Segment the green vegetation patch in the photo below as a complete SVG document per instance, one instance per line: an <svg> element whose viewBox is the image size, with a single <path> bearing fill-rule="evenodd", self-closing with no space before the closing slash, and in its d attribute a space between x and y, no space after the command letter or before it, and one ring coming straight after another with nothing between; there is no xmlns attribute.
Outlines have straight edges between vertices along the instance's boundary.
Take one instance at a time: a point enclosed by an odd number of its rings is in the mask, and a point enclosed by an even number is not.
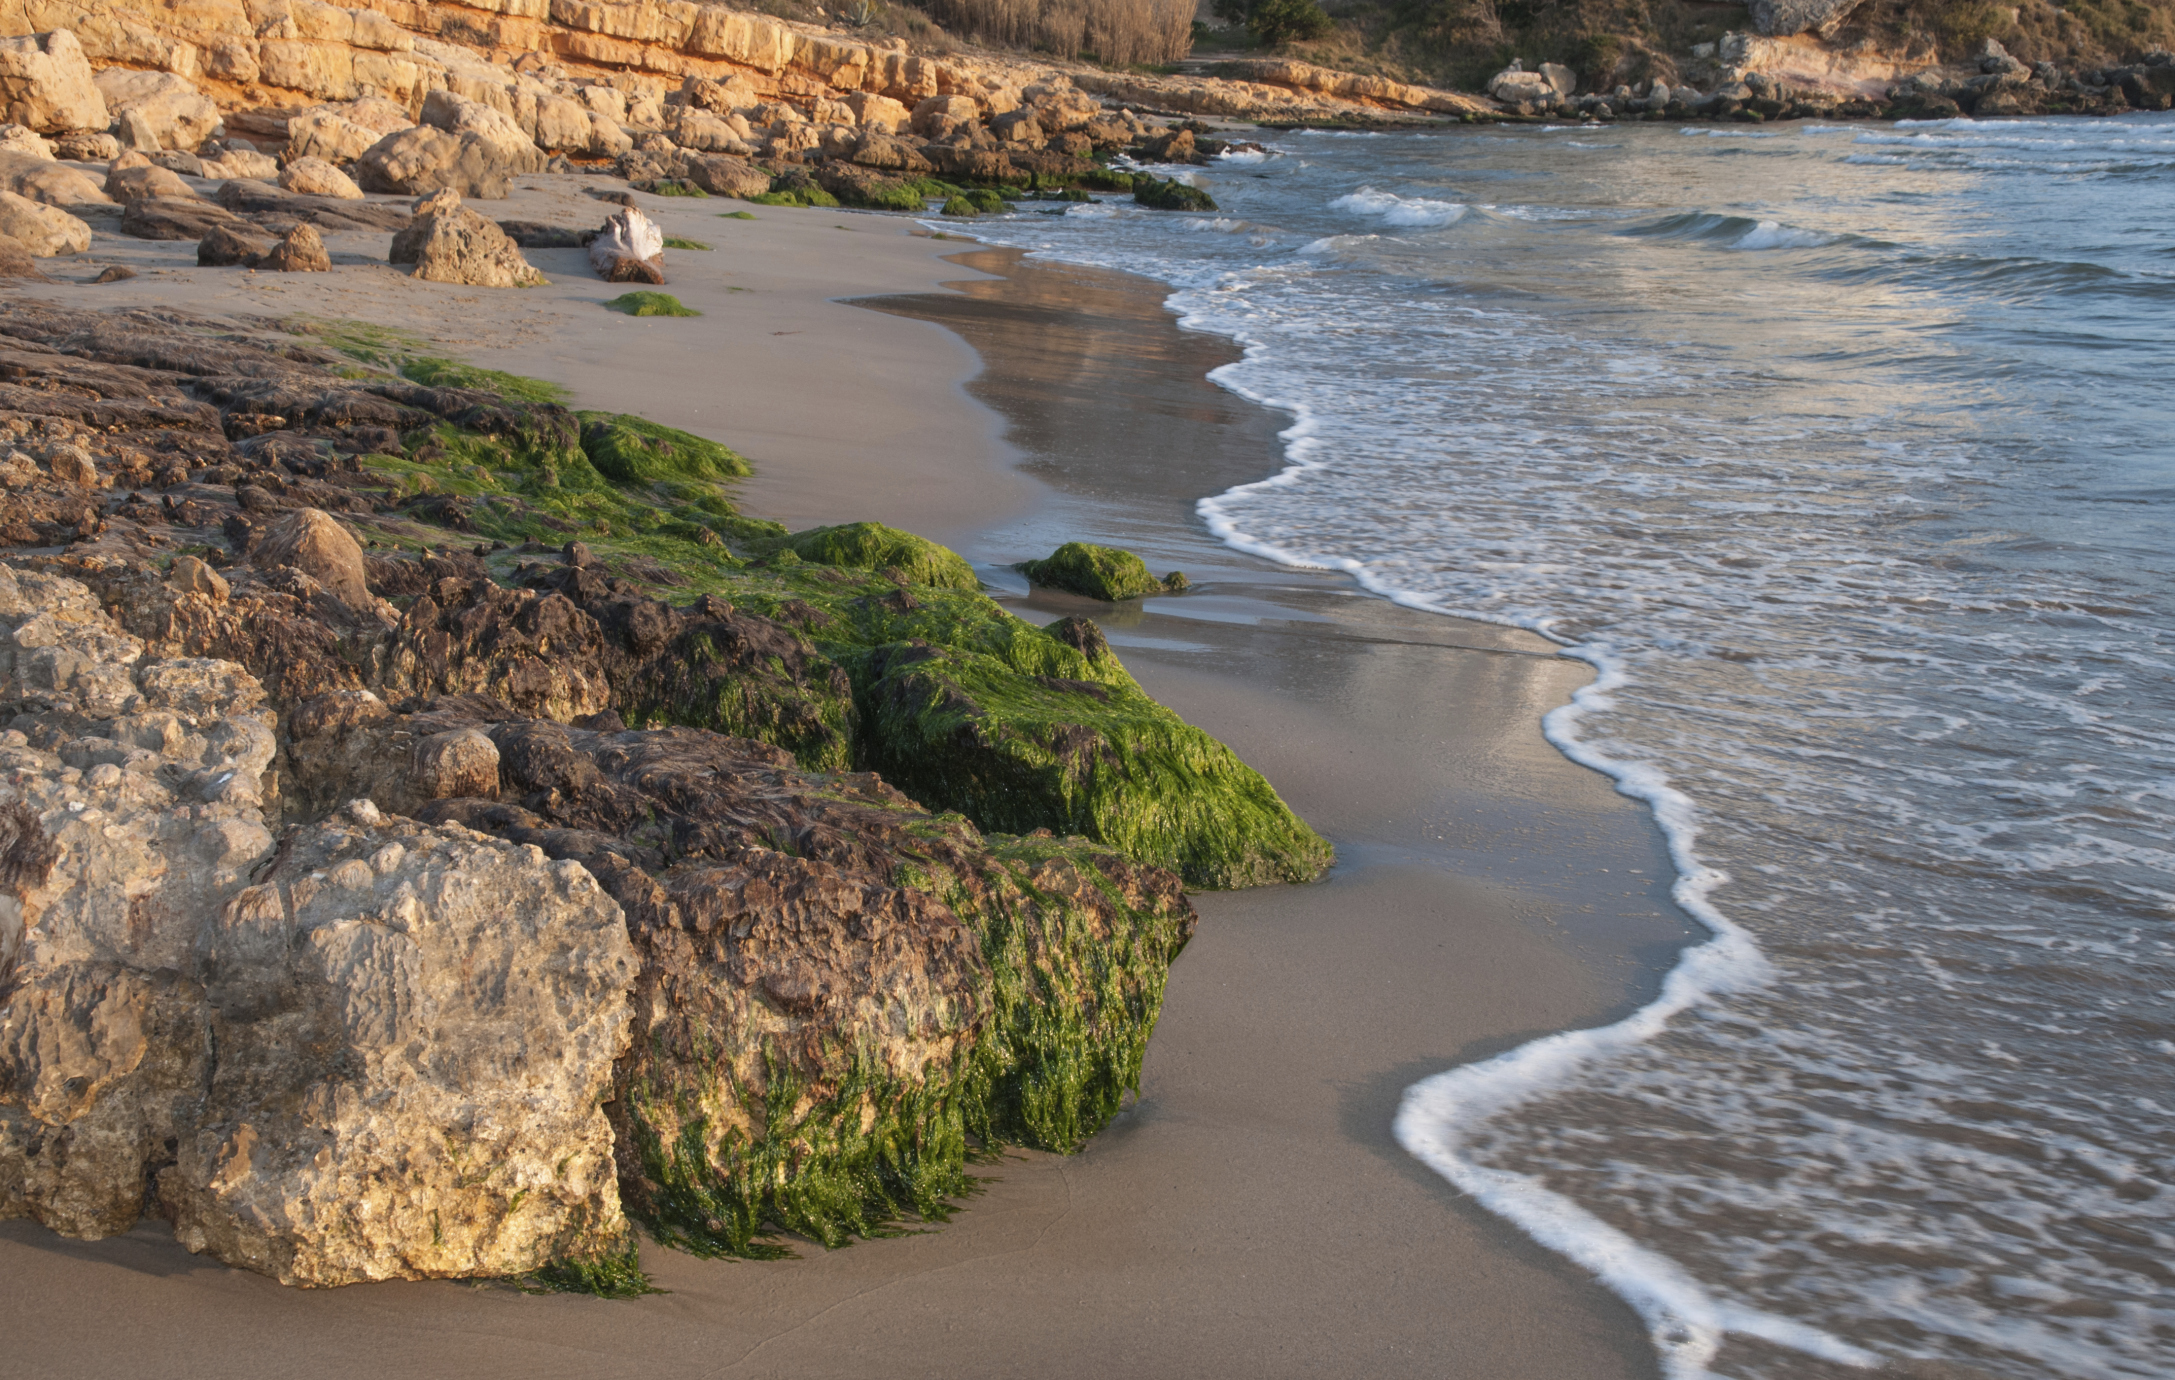
<svg viewBox="0 0 2175 1380"><path fill-rule="evenodd" d="M667 236L663 241L665 248L709 252L715 247L707 243L678 236Z"/></svg>
<svg viewBox="0 0 2175 1380"><path fill-rule="evenodd" d="M640 1264L638 1243L632 1230L626 1229L616 1244L592 1253L562 1257L523 1277L520 1283L526 1293L580 1293L611 1299L627 1299L666 1292L655 1287Z"/></svg>
<svg viewBox="0 0 2175 1380"><path fill-rule="evenodd" d="M707 198L709 193L697 184L683 179L657 179L636 184L636 189L661 197Z"/></svg>
<svg viewBox="0 0 2175 1380"><path fill-rule="evenodd" d="M1152 209L1194 212L1213 212L1219 208L1207 192L1176 179L1159 179L1150 174L1140 173L1134 175L1132 188L1135 202Z"/></svg>
<svg viewBox="0 0 2175 1380"><path fill-rule="evenodd" d="M914 641L887 645L852 663L861 707L862 759L903 792L934 807L958 810L993 832L1077 834L1111 845L1129 857L1171 868L1193 886L1218 889L1312 880L1331 862L1331 847L1291 813L1267 781L1218 741L1147 696L1105 650L1098 665L1053 637L1040 660L1053 670L1032 672L1011 658Z"/></svg>
<svg viewBox="0 0 2175 1380"><path fill-rule="evenodd" d="M979 589L979 582L966 560L932 541L877 523L867 521L812 529L791 535L784 544L798 559L825 565L872 571L896 570L911 584L971 591Z"/></svg>
<svg viewBox="0 0 2175 1380"><path fill-rule="evenodd" d="M1063 544L1047 559L1024 562L1017 567L1032 583L1096 599L1113 602L1154 594L1181 592L1189 586L1184 575L1176 571L1161 580L1151 575L1139 557L1121 549L1075 541Z"/></svg>
<svg viewBox="0 0 2175 1380"><path fill-rule="evenodd" d="M571 396L564 387L550 382L483 368L443 358L423 356L404 358L397 367L404 377L427 386L469 389L496 393L504 397L535 403L565 403Z"/></svg>
<svg viewBox="0 0 2175 1380"><path fill-rule="evenodd" d="M687 307L671 294L642 290L627 293L605 304L608 309L639 317L663 316L668 317L694 317L702 315L700 311Z"/></svg>
<svg viewBox="0 0 2175 1380"><path fill-rule="evenodd" d="M774 206L836 208L840 205L839 200L829 192L811 183L784 190L775 189L746 198L750 203Z"/></svg>
<svg viewBox="0 0 2175 1380"><path fill-rule="evenodd" d="M718 218L751 221L758 219L753 213L745 211L732 211L734 212L718 213Z"/></svg>
<svg viewBox="0 0 2175 1380"><path fill-rule="evenodd" d="M627 414L580 412L582 450L599 473L621 486L646 485L668 480L720 481L749 476L753 471L744 458L724 445Z"/></svg>

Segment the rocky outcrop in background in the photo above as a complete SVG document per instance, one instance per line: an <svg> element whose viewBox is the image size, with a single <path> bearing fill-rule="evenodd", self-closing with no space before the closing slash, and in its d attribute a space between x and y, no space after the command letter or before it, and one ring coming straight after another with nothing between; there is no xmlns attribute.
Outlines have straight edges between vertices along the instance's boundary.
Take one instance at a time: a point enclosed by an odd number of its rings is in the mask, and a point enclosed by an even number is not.
<svg viewBox="0 0 2175 1380"><path fill-rule="evenodd" d="M187 1248L294 1283L510 1274L613 1293L641 1287L628 1221L700 1254L775 1252L780 1228L834 1244L903 1215L942 1218L976 1146L1077 1147L1134 1087L1170 965L1193 925L1179 873L1218 885L1316 875L1329 853L1243 763L1140 693L1086 619L1036 630L986 600L958 556L873 522L794 535L737 513L721 484L746 467L725 447L619 414L575 414L443 359L375 369L308 336L162 313L97 314L15 302L0 313L0 995L0 1211L94 1238L161 1215Z"/></svg>

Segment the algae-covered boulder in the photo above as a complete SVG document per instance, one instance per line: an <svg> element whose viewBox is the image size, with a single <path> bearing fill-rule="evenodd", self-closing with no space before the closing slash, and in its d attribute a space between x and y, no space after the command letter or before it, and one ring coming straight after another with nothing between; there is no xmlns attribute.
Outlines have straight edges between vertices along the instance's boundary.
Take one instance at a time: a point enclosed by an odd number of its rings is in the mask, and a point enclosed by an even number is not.
<svg viewBox="0 0 2175 1380"><path fill-rule="evenodd" d="M1132 188L1136 204L1154 209L1199 212L1213 212L1219 208L1208 192L1176 179L1159 179L1150 174L1135 174Z"/></svg>
<svg viewBox="0 0 2175 1380"><path fill-rule="evenodd" d="M930 816L876 776L809 776L774 748L699 730L594 731L535 721L473 719L466 731L491 738L499 754L499 798L442 799L421 811L582 863L621 904L641 958L634 1044L619 1066L611 1104L625 1205L667 1244L705 1254L776 1254L760 1237L780 1226L834 1246L906 1213L939 1219L966 1185L967 1137L1068 1151L1107 1121L1137 1080L1170 963L1191 933L1192 915L1175 877L1079 839L984 839L965 821ZM383 731L434 741L483 708L474 700L441 700L411 721L386 721Z"/></svg>
<svg viewBox="0 0 2175 1380"><path fill-rule="evenodd" d="M864 570L896 569L912 584L968 591L978 590L979 584L970 565L955 553L926 539L873 522L858 522L797 532L788 538L785 546L806 562Z"/></svg>
<svg viewBox="0 0 2175 1380"><path fill-rule="evenodd" d="M726 446L629 415L581 412L581 446L595 468L606 477L621 485L645 485L662 480L689 479L715 481L747 476L752 472L745 459Z"/></svg>
<svg viewBox="0 0 2175 1380"><path fill-rule="evenodd" d="M863 759L917 799L961 811L992 832L1081 834L1117 848L1132 858L1175 870L1194 886L1219 889L1314 879L1331 861L1330 846L1290 812L1267 781L1222 744L1148 697L1105 650L1097 662L1049 637L1060 674L1024 673L1000 657L913 641L877 648L860 667Z"/></svg>
<svg viewBox="0 0 2175 1380"><path fill-rule="evenodd" d="M1140 558L1126 550L1076 541L1063 544L1047 559L1023 562L1018 567L1032 583L1101 600L1115 602L1151 594L1179 592L1189 587L1184 575L1175 571L1160 580L1150 574Z"/></svg>

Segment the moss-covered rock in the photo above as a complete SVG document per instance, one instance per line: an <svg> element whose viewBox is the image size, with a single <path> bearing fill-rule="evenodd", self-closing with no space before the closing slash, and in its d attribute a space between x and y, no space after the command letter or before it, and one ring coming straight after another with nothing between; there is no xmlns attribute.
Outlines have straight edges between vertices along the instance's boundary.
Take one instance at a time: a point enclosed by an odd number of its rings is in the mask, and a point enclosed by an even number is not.
<svg viewBox="0 0 2175 1380"><path fill-rule="evenodd" d="M976 590L980 585L969 564L950 550L916 535L867 521L806 530L788 537L785 545L804 561L861 570L897 570L911 583L949 589Z"/></svg>
<svg viewBox="0 0 2175 1380"><path fill-rule="evenodd" d="M626 414L580 412L582 449L598 472L619 485L647 485L663 480L719 481L748 476L752 471L745 459L726 446Z"/></svg>
<svg viewBox="0 0 2175 1380"><path fill-rule="evenodd" d="M687 307L671 294L643 290L626 293L606 303L607 309L638 317L696 317L702 314L699 310Z"/></svg>
<svg viewBox="0 0 2175 1380"><path fill-rule="evenodd" d="M1155 594L1180 592L1189 586L1183 574L1175 571L1160 580L1150 574L1140 557L1121 549L1075 541L1060 546L1047 559L1024 562L1017 567L1034 584L1111 602Z"/></svg>
<svg viewBox="0 0 2175 1380"><path fill-rule="evenodd" d="M1196 212L1212 212L1218 209L1214 199L1205 191L1176 179L1158 179L1151 174L1135 173L1132 187L1135 203L1154 209Z"/></svg>
<svg viewBox="0 0 2175 1380"><path fill-rule="evenodd" d="M1332 860L1329 845L1293 815L1265 780L1222 744L1146 696L1106 651L1099 664L1050 637L1056 673L1025 671L997 656L913 641L879 647L852 664L861 714L862 759L916 799L963 812L991 832L1079 834L1110 845L1133 858L1173 869L1194 887L1228 888L1314 879Z"/></svg>

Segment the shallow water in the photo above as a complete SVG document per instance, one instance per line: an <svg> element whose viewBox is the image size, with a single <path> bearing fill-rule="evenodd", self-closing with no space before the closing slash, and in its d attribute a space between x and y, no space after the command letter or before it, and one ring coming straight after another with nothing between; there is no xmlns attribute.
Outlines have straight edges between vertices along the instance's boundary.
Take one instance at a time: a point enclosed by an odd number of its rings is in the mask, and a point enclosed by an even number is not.
<svg viewBox="0 0 2175 1380"><path fill-rule="evenodd" d="M1652 803L1678 857L1678 900L1717 936L1686 955L1659 1003L1620 1026L1558 1038L1416 1085L1397 1126L1404 1144L1486 1204L1597 1273L1642 1311L1671 1373L1793 1378L1901 1357L1945 1359L1954 1375L2161 1376L2175 1370L2175 782L2175 226L2175 118L2098 121L1495 130L1276 137L1269 154L1199 171L1223 212L1179 217L1113 204L980 223L984 238L1165 279L1186 322L1248 346L1219 382L1294 413L1283 475L1203 500L1201 516L1242 550L1341 570L1402 603L1541 630L1604 674L1547 725L1554 742Z"/></svg>

